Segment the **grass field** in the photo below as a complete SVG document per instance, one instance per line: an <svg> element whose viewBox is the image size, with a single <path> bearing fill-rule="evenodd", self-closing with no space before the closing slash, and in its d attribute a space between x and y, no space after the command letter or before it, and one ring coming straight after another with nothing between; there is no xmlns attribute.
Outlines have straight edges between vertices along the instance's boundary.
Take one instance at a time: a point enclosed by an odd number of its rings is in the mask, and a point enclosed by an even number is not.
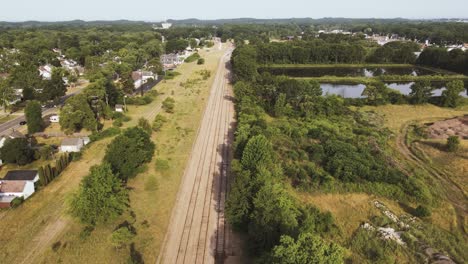
<svg viewBox="0 0 468 264"><path fill-rule="evenodd" d="M370 68L376 68L380 67L389 68L399 68L412 67L415 65L407 64L377 64L367 63L369 64L363 63L365 64L275 64L265 65L261 67L270 68L361 68L365 67Z"/></svg>
<svg viewBox="0 0 468 264"><path fill-rule="evenodd" d="M0 212L1 226L0 260L15 263L25 260L25 263L126 263L131 253L136 259L140 254L146 263L154 263L157 257L164 238L180 181L196 134L219 60L224 51L212 49L211 51L201 51L200 55L205 59L205 65L184 64L176 70L182 74L174 79L161 82L156 88L162 94L148 106L130 106L128 115L133 119L123 127L134 126L141 116L152 122L157 113L161 112L161 102L168 96L174 97L176 104L174 114L165 114L169 119L161 131L153 134L152 138L156 144L156 153L152 162L148 164L146 170L127 183L130 189L130 210L116 221L105 226L99 226L88 236L83 236L84 226L68 216L66 199L77 190L81 180L88 172L90 166L100 163L105 153L106 145L113 139L109 138L91 145L80 161L75 162L57 179L50 185L36 194L17 209ZM130 221L137 231L132 248L116 249L112 247L109 239L113 230L124 221ZM211 77L188 89L181 86L189 80L200 78L200 74L195 72L204 69L211 71ZM156 171L155 159L163 159L169 161L169 168L164 171ZM34 249L30 256L25 248Z"/></svg>

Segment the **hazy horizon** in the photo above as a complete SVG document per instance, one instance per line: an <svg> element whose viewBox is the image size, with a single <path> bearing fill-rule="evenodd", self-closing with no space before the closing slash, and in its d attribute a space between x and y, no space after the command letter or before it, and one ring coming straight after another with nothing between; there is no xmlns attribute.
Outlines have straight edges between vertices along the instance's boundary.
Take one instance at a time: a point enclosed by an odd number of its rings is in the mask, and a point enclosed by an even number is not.
<svg viewBox="0 0 468 264"><path fill-rule="evenodd" d="M382 2L377 4L370 0L363 0L358 2L333 0L315 3L307 0L291 0L287 2L276 0L263 0L257 1L239 0L231 2L229 6L222 2L213 0L187 1L180 1L176 5L169 2L157 3L150 0L136 0L132 1L118 0L104 0L100 1L84 0L65 5L59 0L44 0L40 1L19 0L12 2L3 3L0 12L0 21L17 22L31 21L54 22L77 20L91 21L102 20L106 21L125 20L155 22L170 19L177 20L195 18L202 20L245 18L267 19L298 18L374 18L389 19L394 18L417 19L450 19L454 18L467 19L468 1L460 0L448 0L443 2L417 0L413 1L397 0Z"/></svg>

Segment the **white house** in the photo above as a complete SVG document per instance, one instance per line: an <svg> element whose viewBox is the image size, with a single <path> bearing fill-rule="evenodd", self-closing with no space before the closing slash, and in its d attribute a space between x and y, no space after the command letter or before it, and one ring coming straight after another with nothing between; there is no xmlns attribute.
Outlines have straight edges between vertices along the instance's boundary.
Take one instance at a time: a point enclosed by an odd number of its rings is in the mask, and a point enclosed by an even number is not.
<svg viewBox="0 0 468 264"><path fill-rule="evenodd" d="M60 147L60 151L63 152L79 152L84 145L84 140L81 138L65 138L62 142Z"/></svg>
<svg viewBox="0 0 468 264"><path fill-rule="evenodd" d="M50 80L52 75L52 66L50 65L39 66L39 72L41 77L46 80Z"/></svg>
<svg viewBox="0 0 468 264"><path fill-rule="evenodd" d="M115 111L118 112L124 112L124 106L120 104L116 104L115 107Z"/></svg>
<svg viewBox="0 0 468 264"><path fill-rule="evenodd" d="M149 79L157 80L158 79L158 75L150 71L146 71L138 70L140 71L136 71L132 72L132 78L134 82L134 85L135 89L136 89L143 85L147 83Z"/></svg>
<svg viewBox="0 0 468 264"><path fill-rule="evenodd" d="M51 123L58 123L60 118L59 119L59 115L51 115L49 119Z"/></svg>
<svg viewBox="0 0 468 264"><path fill-rule="evenodd" d="M13 181L7 180L0 180L0 208L5 208L9 207L11 202L14 198L21 197L26 199L32 195L35 191L34 184L32 181L12 180Z"/></svg>

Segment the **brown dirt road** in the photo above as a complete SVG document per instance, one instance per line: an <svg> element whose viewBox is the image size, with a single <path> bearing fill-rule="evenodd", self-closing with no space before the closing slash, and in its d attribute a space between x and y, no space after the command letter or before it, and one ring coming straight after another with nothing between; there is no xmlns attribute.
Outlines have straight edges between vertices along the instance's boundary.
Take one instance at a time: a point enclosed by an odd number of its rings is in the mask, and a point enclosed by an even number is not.
<svg viewBox="0 0 468 264"><path fill-rule="evenodd" d="M231 245L229 237L231 233L226 225L224 215L224 205L228 182L230 147L233 138L234 118L234 105L232 101L232 94L229 82L229 61L232 50L230 48L221 59L210 94L200 127L180 186L175 206L172 213L171 220L159 258L157 263L222 263L225 256L229 254Z"/></svg>

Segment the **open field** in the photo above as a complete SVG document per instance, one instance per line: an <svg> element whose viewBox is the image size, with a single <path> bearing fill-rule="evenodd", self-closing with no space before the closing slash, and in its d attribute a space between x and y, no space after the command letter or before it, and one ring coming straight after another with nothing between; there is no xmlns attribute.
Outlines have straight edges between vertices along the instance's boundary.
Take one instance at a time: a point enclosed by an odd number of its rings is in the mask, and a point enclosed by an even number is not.
<svg viewBox="0 0 468 264"><path fill-rule="evenodd" d="M98 227L88 236L83 236L84 226L67 215L66 199L78 188L80 181L88 172L90 166L100 163L110 138L98 142L90 146L80 161L73 162L62 175L51 184L36 194L18 209L0 212L0 219L2 219L0 243L0 259L15 263L58 263L125 263L129 257L129 249L115 249L111 244L109 238L115 227L125 220L131 221L137 230L131 252L134 257L140 253L146 263L154 263L158 256L166 231L180 182L201 118L220 57L226 51L213 49L209 52L199 52L206 61L205 65L187 64L180 66L177 70L181 75L172 80L162 82L155 88L162 94L150 104L145 106L130 106L128 115L133 119L123 127L135 125L140 117L148 118L151 123L155 115L161 111L161 103L168 95L176 100L175 114L165 114L169 119L160 132L154 133L152 137L157 146L154 160L148 164L146 171L129 181L131 211L119 218L115 223ZM209 79L190 89L180 86L189 79L199 78L198 70L207 69L212 73ZM169 160L169 168L164 171L157 171L155 167L155 159ZM23 247L34 248L33 253L27 257ZM18 217L22 221L15 221Z"/></svg>

